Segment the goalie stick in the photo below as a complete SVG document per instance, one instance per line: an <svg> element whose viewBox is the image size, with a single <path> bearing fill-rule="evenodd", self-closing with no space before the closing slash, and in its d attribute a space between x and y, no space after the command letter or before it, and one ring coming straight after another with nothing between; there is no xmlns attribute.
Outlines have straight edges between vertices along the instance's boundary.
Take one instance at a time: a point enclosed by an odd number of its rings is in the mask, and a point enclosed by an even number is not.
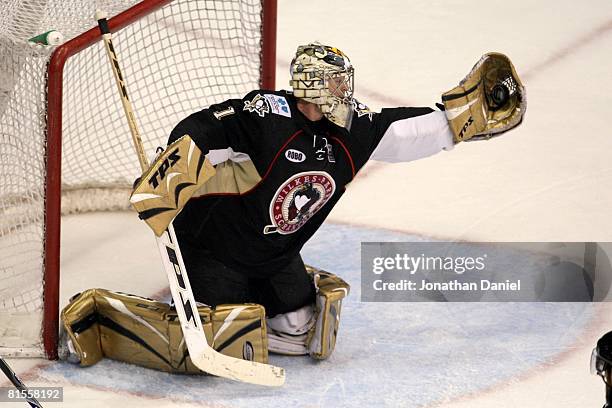
<svg viewBox="0 0 612 408"><path fill-rule="evenodd" d="M17 376L14 372L2 357L0 357L0 368L11 382L18 390L26 395L25 399L32 408L42 408L42 406L34 397L30 396L29 390Z"/></svg>
<svg viewBox="0 0 612 408"><path fill-rule="evenodd" d="M191 360L199 369L213 375L250 383L269 386L279 386L284 383L285 375L283 368L261 363L239 359L224 355L213 349L207 342L196 305L172 223L160 237L156 237L157 243L168 278L173 300L177 312ZM101 31L107 53L129 126L142 171L149 167L131 103L128 97L125 81L120 70L117 57L113 46L111 32L104 12L97 10L95 16Z"/></svg>

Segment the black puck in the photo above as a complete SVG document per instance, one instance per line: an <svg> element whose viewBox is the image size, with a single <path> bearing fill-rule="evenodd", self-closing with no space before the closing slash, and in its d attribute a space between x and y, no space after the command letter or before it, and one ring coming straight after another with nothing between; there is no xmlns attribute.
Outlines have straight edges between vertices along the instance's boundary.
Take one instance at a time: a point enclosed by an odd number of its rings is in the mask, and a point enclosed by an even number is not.
<svg viewBox="0 0 612 408"><path fill-rule="evenodd" d="M509 91L506 86L501 84L496 84L492 89L490 95L492 101L497 107L501 107L503 105L508 101L509 97Z"/></svg>

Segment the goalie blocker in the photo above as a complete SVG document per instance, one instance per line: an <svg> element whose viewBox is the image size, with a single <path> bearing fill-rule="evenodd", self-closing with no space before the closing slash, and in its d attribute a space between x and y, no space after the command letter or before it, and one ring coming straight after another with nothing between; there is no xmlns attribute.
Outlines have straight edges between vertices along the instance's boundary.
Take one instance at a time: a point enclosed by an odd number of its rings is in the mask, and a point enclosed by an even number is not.
<svg viewBox="0 0 612 408"><path fill-rule="evenodd" d="M89 289L73 297L61 314L63 330L60 348L60 357L84 366L91 366L105 357L149 368L176 373L202 373L190 360L175 310L169 304L142 297L101 289ZM342 299L348 294L349 285L340 278L330 273L307 267L317 288L317 303L311 306L306 330L298 336L289 328L285 333L274 330L269 334L271 343L270 351L290 355L309 354L316 359L325 359L333 353L339 322ZM228 304L212 308L201 304L198 309L208 344L219 352L232 357L264 363L268 362L268 334L264 307L257 304ZM279 315L269 320L273 326L275 321L286 319L286 315ZM292 312L287 314L290 321L296 314Z"/></svg>
<svg viewBox="0 0 612 408"><path fill-rule="evenodd" d="M145 221L158 237L162 234L198 188L214 175L216 171L206 156L201 151L189 135L184 135L169 145L155 160L137 181L130 199L131 203L138 213L140 218Z"/></svg>

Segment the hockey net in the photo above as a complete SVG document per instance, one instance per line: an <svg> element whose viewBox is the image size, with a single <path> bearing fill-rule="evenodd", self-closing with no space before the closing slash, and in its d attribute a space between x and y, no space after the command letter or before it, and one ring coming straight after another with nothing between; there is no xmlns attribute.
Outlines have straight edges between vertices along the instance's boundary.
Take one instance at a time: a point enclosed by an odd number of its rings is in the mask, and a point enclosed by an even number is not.
<svg viewBox="0 0 612 408"><path fill-rule="evenodd" d="M93 17L96 8L108 12L111 30L116 31L115 44L147 151L152 153L158 145L164 145L169 132L180 119L204 107L231 97L239 97L258 87L273 88L275 0L146 0L141 3L128 0L17 0L0 3L0 355L56 357L57 339L59 260L59 202L62 214L91 211L126 210L131 184L140 171L112 74ZM49 30L59 31L64 37L63 45L53 48L33 49L26 40Z"/></svg>

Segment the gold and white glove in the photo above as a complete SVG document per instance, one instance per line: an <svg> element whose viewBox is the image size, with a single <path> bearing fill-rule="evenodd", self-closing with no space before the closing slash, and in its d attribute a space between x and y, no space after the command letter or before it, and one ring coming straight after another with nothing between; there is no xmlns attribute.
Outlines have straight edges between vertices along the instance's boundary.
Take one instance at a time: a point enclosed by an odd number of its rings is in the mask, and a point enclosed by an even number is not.
<svg viewBox="0 0 612 408"><path fill-rule="evenodd" d="M215 169L210 162L196 145L189 135L185 135L168 145L163 153L159 155L151 165L136 182L130 201L142 219L151 227L157 236L160 236L182 209L191 196L210 178L215 174Z"/></svg>
<svg viewBox="0 0 612 408"><path fill-rule="evenodd" d="M512 63L508 57L502 54L492 52L484 55L461 82L458 86L443 94L442 98L448 122L454 136L454 142L458 143L462 141L487 139L496 136L517 126L521 123L526 110L526 97L525 88L518 76Z"/></svg>

